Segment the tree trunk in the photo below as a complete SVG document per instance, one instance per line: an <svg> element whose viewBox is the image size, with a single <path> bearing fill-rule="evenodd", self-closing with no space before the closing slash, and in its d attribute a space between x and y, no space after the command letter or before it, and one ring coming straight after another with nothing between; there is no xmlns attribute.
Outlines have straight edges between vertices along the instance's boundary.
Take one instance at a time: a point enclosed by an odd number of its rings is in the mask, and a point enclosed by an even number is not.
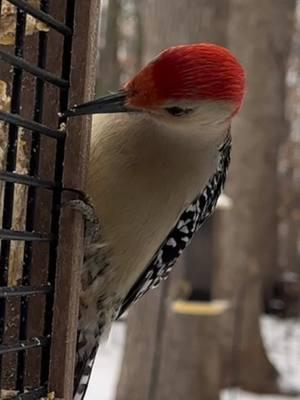
<svg viewBox="0 0 300 400"><path fill-rule="evenodd" d="M180 262L175 266L170 278L158 289L149 293L136 305L129 311L127 337L123 364L116 400L167 400L171 398L175 400L190 399L217 400L220 384L219 351L216 337L218 317L181 315L173 312L170 306L172 300L178 298L178 292L186 293L187 287L183 278L185 274L184 265L186 261L183 256ZM143 19L144 61L148 61L160 51L169 46L187 43L209 41L225 45L228 1L196 0L153 0L144 0L143 9Z"/></svg>
<svg viewBox="0 0 300 400"><path fill-rule="evenodd" d="M119 34L119 26L118 21L121 9L121 0L108 0L107 8L102 12L103 29L100 29L100 49L97 71L96 94L97 96L109 93L108 91L116 90L119 88L120 80L120 67L118 58Z"/></svg>
<svg viewBox="0 0 300 400"><path fill-rule="evenodd" d="M231 0L229 43L231 48L245 67L247 75L248 89L242 113L236 118L233 128L233 156L226 191L233 201L234 207L223 216L220 244L221 251L220 266L215 276L214 291L216 297L233 299L233 311L224 318L223 334L223 344L225 351L225 370L227 374L227 384L239 385L246 389L256 391L277 391L277 373L267 358L259 331L259 318L261 311L262 287L270 288L277 268L277 198L278 194L277 173L278 149L288 127L284 116L286 64L289 52L293 23L295 0L255 0L248 2L241 0ZM234 326L233 319L240 320L238 333L233 334ZM232 340L236 341L232 347Z"/></svg>
<svg viewBox="0 0 300 400"><path fill-rule="evenodd" d="M175 400L217 400L219 392L221 377L220 349L218 343L218 336L219 312L215 315L192 315L176 313L173 309L174 301L185 291L184 269L183 258L181 258L168 281L164 283L162 288L145 297L133 307L128 318L128 330L121 376L117 390L116 400L167 400L171 398Z"/></svg>
<svg viewBox="0 0 300 400"><path fill-rule="evenodd" d="M299 130L300 122L300 111L299 109L300 95L299 87L300 83L300 56L299 52L300 40L300 3L298 2L297 6L295 27L291 55L289 65L289 74L290 78L288 81L289 86L288 97L288 116L291 123L291 128L290 133L285 144L282 148L281 156L282 166L280 170L282 179L281 190L282 201L281 204L281 217L286 226L287 230L285 233L285 242L286 252L284 262L284 270L296 272L299 270L300 258L300 252L298 246L300 235L300 159L300 134Z"/></svg>
<svg viewBox="0 0 300 400"><path fill-rule="evenodd" d="M218 0L167 0L163 1L155 0L144 0L144 18L143 22L144 30L144 60L146 61L150 59L163 49L170 46L187 43L206 42L212 42L220 44L224 44L226 40L226 36L228 9L228 1L224 0L221 5Z"/></svg>

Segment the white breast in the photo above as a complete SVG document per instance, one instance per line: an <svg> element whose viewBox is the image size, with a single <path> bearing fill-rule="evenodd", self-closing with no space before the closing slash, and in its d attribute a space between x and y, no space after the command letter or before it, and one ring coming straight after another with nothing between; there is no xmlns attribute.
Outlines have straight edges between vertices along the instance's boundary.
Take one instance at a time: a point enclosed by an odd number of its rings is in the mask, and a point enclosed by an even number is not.
<svg viewBox="0 0 300 400"><path fill-rule="evenodd" d="M196 140L189 138L188 132L177 132L173 134L150 117L143 114L117 114L113 116L94 116L90 166L88 181L88 191L100 220L103 230L104 241L107 245L111 274L107 286L114 292L118 292L122 289L125 295L138 277L176 222L179 215L194 199L201 191L216 168L217 147L221 143L227 129L225 125L221 127L219 135L216 135L216 126L209 141L209 126L199 130Z"/></svg>

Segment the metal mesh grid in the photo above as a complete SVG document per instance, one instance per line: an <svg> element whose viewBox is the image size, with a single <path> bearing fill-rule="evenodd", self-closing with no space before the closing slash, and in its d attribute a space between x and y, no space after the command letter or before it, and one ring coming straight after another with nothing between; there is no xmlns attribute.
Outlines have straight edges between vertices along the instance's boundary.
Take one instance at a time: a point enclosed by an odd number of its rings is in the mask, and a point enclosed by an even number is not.
<svg viewBox="0 0 300 400"><path fill-rule="evenodd" d="M70 70L72 37L74 14L74 0L53 0L63 9L64 23L49 13L50 0L40 0L40 10L24 0L6 0L16 7L15 34L13 52L0 46L0 62L10 64L10 111L0 110L0 118L7 127L7 141L5 170L0 171L0 181L3 185L2 212L2 226L0 230L1 247L0 254L0 390L16 392L8 398L17 399L37 399L47 394L47 387L49 372L53 300L56 267L59 221L63 170L65 133L61 130L53 128L53 124L45 122L45 110L49 101L46 97L46 85L53 85L57 90L57 98L58 112L67 108ZM36 33L37 39L34 43L36 56L36 63L26 59L25 51L27 14L46 24L47 30ZM62 45L61 58L56 60L61 75L47 70L47 59L51 58L51 49L48 42L48 36L53 31L62 36ZM17 282L11 284L9 278L12 253L12 244L15 240L24 242L22 257L21 272ZM14 229L14 209L16 202L16 185L26 186L24 229ZM16 173L18 144L21 129L26 132L28 145L28 165L26 173ZM49 230L42 231L37 229L37 209L42 206L39 194L40 190L47 191L50 208L42 211L49 216ZM24 100L22 96L23 84L29 75L31 80L33 96L31 118L22 114ZM32 330L30 317L35 309L30 309L30 298L35 298L34 305L40 304L40 314L43 320L38 334L31 336L27 333L38 329ZM49 145L50 150L52 168L46 179L41 177L42 160L49 140L53 142ZM39 274L32 270L40 267L33 260L35 252L40 253L39 260L45 255L46 277L39 279ZM29 371L31 362L38 365L38 377L31 377ZM34 361L30 360L31 352L40 350ZM12 315L18 322L10 327L10 320ZM0 11L4 2L0 0ZM8 331L12 333L7 341ZM60 121L53 121L58 126ZM48 141L42 144L45 137Z"/></svg>

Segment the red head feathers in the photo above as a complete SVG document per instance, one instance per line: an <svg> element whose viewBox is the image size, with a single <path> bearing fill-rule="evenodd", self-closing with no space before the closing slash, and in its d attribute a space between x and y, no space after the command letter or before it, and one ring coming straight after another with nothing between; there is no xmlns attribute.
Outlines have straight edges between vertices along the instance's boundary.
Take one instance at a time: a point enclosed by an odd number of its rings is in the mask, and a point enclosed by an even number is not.
<svg viewBox="0 0 300 400"><path fill-rule="evenodd" d="M220 46L203 43L202 44L182 45L167 49L161 53L152 61L148 64L131 80L126 84L124 88L127 93L127 100L129 106L141 108L154 108L162 106L167 102L178 101L199 101L203 100L220 101L228 101L236 104L239 110L245 91L245 76L243 68L230 51Z"/></svg>

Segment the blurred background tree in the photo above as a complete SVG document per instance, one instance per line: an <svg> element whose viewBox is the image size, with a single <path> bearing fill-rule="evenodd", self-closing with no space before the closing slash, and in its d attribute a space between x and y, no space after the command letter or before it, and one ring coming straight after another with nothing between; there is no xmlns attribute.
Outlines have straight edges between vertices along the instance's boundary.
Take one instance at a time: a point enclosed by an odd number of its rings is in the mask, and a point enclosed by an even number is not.
<svg viewBox="0 0 300 400"><path fill-rule="evenodd" d="M104 12L103 8L102 16L106 18L101 18L99 30L100 31L99 40L98 63L97 73L96 92L98 96L112 90L112 91L118 89L120 82L120 76L121 72L118 57L118 53L120 38L120 32L119 27L121 11L121 0L110 0L105 4L106 8ZM101 77L105 77L105 79L101 79Z"/></svg>
<svg viewBox="0 0 300 400"><path fill-rule="evenodd" d="M287 137L289 129L285 114L286 90L285 79L293 28L295 1L265 0L250 1L231 0L228 45L238 57L246 69L248 89L242 113L237 117L233 127L233 152L226 190L234 205L230 211L224 213L218 234L220 246L219 253L219 267L216 272L214 282L214 296L229 299L233 302L232 313L228 313L224 319L224 333L221 338L225 352L225 370L230 385L238 385L250 390L271 392L277 390L277 378L275 370L266 358L259 330L259 317L262 312L263 289L265 297L270 298L275 279L278 277L278 179L277 168L279 148ZM236 326L233 319L238 319L239 341L232 354L228 353L229 344L235 336L233 330Z"/></svg>
<svg viewBox="0 0 300 400"><path fill-rule="evenodd" d="M130 310L127 320L127 335L125 351L116 400L148 400L187 399L216 400L223 387L234 386L261 393L280 392L278 373L270 361L262 338L260 326L261 315L266 312L284 317L290 316L299 318L300 202L300 137L299 132L300 72L300 33L298 12L295 25L296 0L163 0L103 0L99 46L98 95L116 89L150 59L167 46L203 41L217 43L230 48L241 61L247 72L248 90L242 112L233 125L233 156L226 188L229 206L219 209L198 234L166 282L158 289L148 294ZM195 316L175 313L172 307L178 297L207 306ZM229 309L216 312L214 299L228 300Z"/></svg>

